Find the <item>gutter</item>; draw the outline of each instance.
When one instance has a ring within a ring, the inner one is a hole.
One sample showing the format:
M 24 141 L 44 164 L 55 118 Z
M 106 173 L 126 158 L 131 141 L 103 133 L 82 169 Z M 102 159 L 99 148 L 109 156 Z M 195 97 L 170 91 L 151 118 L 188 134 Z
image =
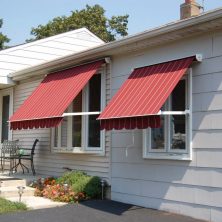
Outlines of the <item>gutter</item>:
M 95 56 L 100 53 L 105 53 L 110 56 L 108 51 L 118 49 L 121 47 L 126 46 L 146 39 L 157 37 L 170 32 L 174 32 L 197 25 L 207 22 L 222 18 L 222 8 L 218 8 L 220 9 L 213 10 L 203 14 L 183 20 L 179 20 L 175 22 L 169 23 L 168 24 L 133 35 L 99 46 L 71 55 L 62 57 L 58 59 L 38 65 L 16 72 L 9 74 L 8 76 L 15 79 L 27 74 L 29 74 L 33 72 L 42 71 L 48 68 L 51 68 L 55 66 L 64 65 L 64 63 L 73 61 L 78 60 L 83 60 L 87 57 L 91 56 Z

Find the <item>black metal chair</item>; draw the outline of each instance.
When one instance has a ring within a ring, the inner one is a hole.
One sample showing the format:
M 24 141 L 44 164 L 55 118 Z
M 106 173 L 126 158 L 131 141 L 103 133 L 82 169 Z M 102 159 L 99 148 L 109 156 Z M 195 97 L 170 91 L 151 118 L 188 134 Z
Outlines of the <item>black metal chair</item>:
M 22 160 L 28 161 L 27 160 L 31 162 L 31 167 L 33 175 L 35 175 L 36 174 L 34 166 L 33 158 L 35 154 L 35 150 L 36 146 L 39 141 L 40 140 L 36 139 L 35 140 L 31 149 L 27 148 L 20 149 L 19 151 L 24 151 L 24 153 L 20 152 L 17 154 L 16 159 L 18 159 L 18 163 L 13 167 L 15 170 L 16 172 L 19 165 L 20 165 L 22 169 L 24 175 L 24 168 L 29 172 L 28 166 L 27 168 L 22 162 Z M 26 152 L 29 151 L 29 153 Z
M 4 171 L 6 166 L 6 162 L 10 163 L 9 164 L 9 175 L 12 172 L 16 162 L 16 159 L 18 147 L 18 140 L 13 141 L 5 140 L 4 140 L 2 145 L 1 152 L 1 169 L 3 173 Z

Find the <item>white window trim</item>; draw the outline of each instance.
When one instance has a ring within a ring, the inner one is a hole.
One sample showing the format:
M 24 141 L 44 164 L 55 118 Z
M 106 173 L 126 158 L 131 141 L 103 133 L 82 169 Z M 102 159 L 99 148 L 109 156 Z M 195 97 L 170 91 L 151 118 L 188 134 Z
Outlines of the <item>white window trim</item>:
M 82 121 L 82 137 L 81 141 L 82 141 L 81 147 L 72 147 L 72 124 L 68 124 L 67 135 L 68 139 L 67 140 L 67 147 L 62 147 L 61 144 L 61 126 L 58 127 L 58 147 L 54 147 L 55 131 L 53 128 L 51 131 L 51 148 L 52 152 L 57 153 L 62 153 L 83 154 L 92 154 L 104 156 L 105 154 L 105 131 L 103 130 L 100 131 L 100 147 L 89 147 L 87 146 L 88 140 L 88 116 L 91 115 L 97 115 L 101 113 L 101 111 L 93 112 L 88 112 L 88 105 L 89 91 L 88 89 L 89 85 L 87 84 L 82 91 L 82 95 L 83 99 L 82 108 L 83 112 L 78 113 L 80 112 L 72 113 L 73 112 L 69 108 L 67 113 L 63 113 L 63 117 L 76 116 L 83 116 Z M 106 87 L 106 83 L 105 66 L 100 67 L 102 68 L 94 75 L 101 74 L 101 109 L 102 111 L 105 107 L 106 101 L 106 92 L 105 94 Z M 71 118 L 68 118 L 68 122 L 71 121 Z
M 1 113 L 0 117 L 0 121 L 2 124 L 2 110 L 3 96 L 5 96 L 9 95 L 10 97 L 9 112 L 9 117 L 12 116 L 13 112 L 13 88 L 7 88 L 9 89 L 4 89 L 0 90 L 0 115 Z M 8 139 L 11 140 L 12 140 L 12 129 L 11 131 L 9 126 L 8 131 Z M 2 131 L 2 127 L 0 127 L 0 138 L 1 140 Z
M 188 82 L 187 87 L 187 92 L 188 98 L 186 98 L 187 102 L 186 102 L 188 106 L 185 111 L 159 111 L 158 115 L 164 115 L 169 116 L 165 118 L 164 133 L 164 137 L 166 138 L 166 134 L 166 130 L 170 130 L 170 126 L 168 117 L 170 118 L 170 115 L 186 115 L 187 120 L 186 129 L 187 134 L 186 137 L 186 146 L 187 146 L 186 150 L 179 150 L 174 149 L 174 150 L 170 149 L 170 138 L 166 139 L 166 141 L 164 149 L 156 150 L 152 149 L 151 146 L 151 130 L 150 128 L 146 129 L 143 130 L 143 158 L 146 159 L 159 159 L 180 160 L 184 160 L 191 161 L 192 159 L 192 69 L 191 67 L 188 71 L 187 76 L 187 80 Z M 168 137 L 169 137 L 170 134 L 168 132 Z M 189 106 L 189 110 L 187 109 Z M 168 125 L 167 123 L 168 120 Z

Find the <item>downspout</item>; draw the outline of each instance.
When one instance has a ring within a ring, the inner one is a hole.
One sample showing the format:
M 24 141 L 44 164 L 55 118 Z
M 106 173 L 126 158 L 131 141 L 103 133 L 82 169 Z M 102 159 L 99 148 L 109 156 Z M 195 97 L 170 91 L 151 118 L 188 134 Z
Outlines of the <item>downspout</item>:
M 105 132 L 109 134 L 110 143 L 109 152 L 110 150 L 109 154 L 110 152 L 109 161 L 109 177 L 110 193 L 110 198 L 111 196 L 111 187 L 112 171 L 112 131 L 108 131 L 110 132 Z M 109 70 L 110 80 L 110 87 L 109 92 L 110 90 L 110 96 L 109 101 L 111 100 L 112 86 L 112 61 L 113 60 L 109 59 L 109 64 L 108 62 L 106 67 L 109 67 L 109 69 L 105 68 L 107 69 L 106 72 L 107 75 L 107 71 Z M 112 199 L 111 197 L 110 199 Z M 107 100 L 106 101 L 107 103 Z

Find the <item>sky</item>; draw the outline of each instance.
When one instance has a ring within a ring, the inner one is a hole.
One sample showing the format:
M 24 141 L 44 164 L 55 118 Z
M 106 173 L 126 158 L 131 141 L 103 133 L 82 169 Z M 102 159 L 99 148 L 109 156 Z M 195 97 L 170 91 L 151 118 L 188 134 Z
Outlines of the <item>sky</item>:
M 129 14 L 128 33 L 133 34 L 165 24 L 179 19 L 180 13 L 180 4 L 184 2 L 184 0 L 1 0 L 0 9 L 0 16 L 3 20 L 3 26 L 0 31 L 8 36 L 11 40 L 9 44 L 11 46 L 24 43 L 26 39 L 31 38 L 30 32 L 32 27 L 36 27 L 40 24 L 46 24 L 47 22 L 55 17 L 64 15 L 69 16 L 71 11 L 84 9 L 86 4 L 92 5 L 97 4 L 101 5 L 106 11 L 106 16 L 110 17 L 113 15 L 122 15 Z M 211 10 L 222 6 L 222 0 L 204 0 L 205 11 Z M 202 6 L 202 0 L 197 0 Z

